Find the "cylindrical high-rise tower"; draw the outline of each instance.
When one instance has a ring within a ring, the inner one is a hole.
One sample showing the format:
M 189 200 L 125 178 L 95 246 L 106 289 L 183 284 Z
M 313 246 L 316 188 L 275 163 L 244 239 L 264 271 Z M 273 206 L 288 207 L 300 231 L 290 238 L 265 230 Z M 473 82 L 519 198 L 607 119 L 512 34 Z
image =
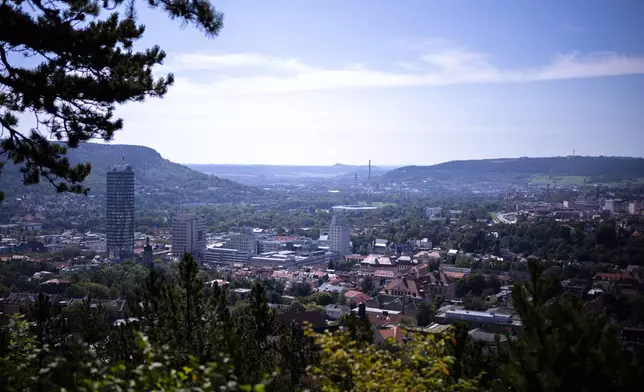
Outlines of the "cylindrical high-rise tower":
M 124 259 L 132 256 L 134 251 L 134 173 L 130 165 L 123 164 L 114 166 L 107 172 L 106 201 L 106 211 L 107 257 L 110 259 Z

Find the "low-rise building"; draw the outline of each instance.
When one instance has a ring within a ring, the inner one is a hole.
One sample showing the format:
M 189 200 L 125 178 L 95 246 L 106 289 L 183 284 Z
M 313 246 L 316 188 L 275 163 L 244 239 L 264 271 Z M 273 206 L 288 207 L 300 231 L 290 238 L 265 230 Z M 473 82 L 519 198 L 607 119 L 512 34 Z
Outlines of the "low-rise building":
M 500 333 L 506 332 L 515 334 L 519 334 L 522 329 L 521 321 L 513 311 L 507 311 L 496 308 L 492 308 L 485 311 L 481 311 L 467 310 L 460 306 L 453 305 L 449 305 L 440 309 L 433 320 L 441 324 L 454 324 L 458 322 L 466 322 L 471 329 L 478 328 L 482 328 L 486 331 Z
M 404 278 L 397 278 L 388 283 L 383 289 L 380 293 L 396 296 L 401 296 L 422 297 L 415 281 L 410 279 Z
M 346 306 L 335 304 L 331 304 L 324 307 L 326 317 L 332 320 L 338 320 L 343 316 L 349 314 L 351 310 L 348 306 Z
M 344 293 L 344 295 L 346 300 L 351 300 L 355 302 L 355 304 L 359 304 L 371 300 L 371 297 L 361 291 L 355 290 L 350 290 Z
M 441 217 L 442 212 L 442 208 L 440 207 L 427 207 L 425 210 L 425 217 L 429 219 L 430 218 L 434 218 Z
M 235 249 L 216 247 L 206 249 L 203 253 L 203 261 L 207 263 L 217 264 L 222 265 L 231 265 L 235 263 L 248 263 L 253 254 Z
M 456 289 L 457 281 L 449 277 L 448 274 L 443 271 L 433 271 L 418 279 L 418 283 L 421 288 L 422 293 L 427 297 L 432 298 L 439 296 L 443 297 L 444 299 L 451 300 L 455 299 L 456 295 Z

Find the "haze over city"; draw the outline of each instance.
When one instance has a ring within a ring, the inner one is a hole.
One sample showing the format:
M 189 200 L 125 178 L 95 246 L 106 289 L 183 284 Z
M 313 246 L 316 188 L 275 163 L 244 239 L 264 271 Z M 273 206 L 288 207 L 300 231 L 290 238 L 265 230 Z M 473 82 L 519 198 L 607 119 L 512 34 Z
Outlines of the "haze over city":
M 210 40 L 192 28 L 177 30 L 177 22 L 142 8 L 138 17 L 148 27 L 141 45 L 160 44 L 168 54 L 164 66 L 154 70 L 159 75 L 172 71 L 177 81 L 163 100 L 149 99 L 143 104 L 126 105 L 117 112 L 125 121 L 125 131 L 117 134 L 114 142 L 152 146 L 171 161 L 189 163 L 291 164 L 365 164 L 368 158 L 381 165 L 430 164 L 451 160 L 500 157 L 569 155 L 575 148 L 578 154 L 641 156 L 643 112 L 638 108 L 644 97 L 644 51 L 638 38 L 644 36 L 644 26 L 640 23 L 644 4 L 632 1 L 615 8 L 612 3 L 579 1 L 538 3 L 413 1 L 397 7 L 382 1 L 328 2 L 244 2 L 223 1 L 216 6 L 225 12 L 225 27 L 219 37 Z

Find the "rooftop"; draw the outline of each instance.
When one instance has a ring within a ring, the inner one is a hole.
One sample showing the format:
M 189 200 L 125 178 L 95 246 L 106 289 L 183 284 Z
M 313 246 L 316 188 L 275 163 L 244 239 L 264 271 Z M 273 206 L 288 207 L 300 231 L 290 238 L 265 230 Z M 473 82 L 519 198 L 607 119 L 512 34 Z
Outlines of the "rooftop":
M 478 311 L 452 308 L 438 314 L 437 317 L 455 320 L 471 321 L 475 321 L 498 324 L 510 324 L 514 322 L 512 314 L 502 313 L 498 313 L 487 311 Z
M 376 206 L 358 205 L 339 205 L 337 206 L 333 206 L 332 209 L 335 210 L 347 210 L 351 211 L 370 210 L 376 210 L 377 208 Z

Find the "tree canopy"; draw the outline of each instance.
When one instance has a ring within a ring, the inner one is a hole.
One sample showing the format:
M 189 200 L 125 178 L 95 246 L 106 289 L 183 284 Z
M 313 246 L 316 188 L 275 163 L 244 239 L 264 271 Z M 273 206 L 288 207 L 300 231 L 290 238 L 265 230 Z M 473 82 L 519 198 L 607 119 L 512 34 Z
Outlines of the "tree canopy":
M 114 118 L 115 105 L 133 101 L 143 101 L 148 97 L 162 97 L 175 80 L 172 74 L 159 78 L 153 77 L 152 70 L 155 65 L 162 63 L 166 55 L 158 45 L 140 52 L 134 49 L 134 43 L 144 35 L 145 27 L 136 23 L 136 0 L 26 0 L 3 0 L 0 4 L 0 130 L 0 155 L 6 155 L 7 160 L 21 166 L 24 184 L 36 184 L 43 178 L 52 183 L 59 192 L 85 193 L 89 190 L 80 183 L 90 174 L 90 164 L 71 164 L 66 155 L 68 148 L 76 148 L 82 143 L 94 139 L 111 140 L 115 132 L 123 128 L 123 119 Z M 217 36 L 223 24 L 223 15 L 212 6 L 208 0 L 146 0 L 150 7 L 163 9 L 173 19 L 180 19 L 184 25 L 191 24 L 204 31 L 207 36 Z M 34 120 L 30 123 L 25 117 L 32 115 Z

